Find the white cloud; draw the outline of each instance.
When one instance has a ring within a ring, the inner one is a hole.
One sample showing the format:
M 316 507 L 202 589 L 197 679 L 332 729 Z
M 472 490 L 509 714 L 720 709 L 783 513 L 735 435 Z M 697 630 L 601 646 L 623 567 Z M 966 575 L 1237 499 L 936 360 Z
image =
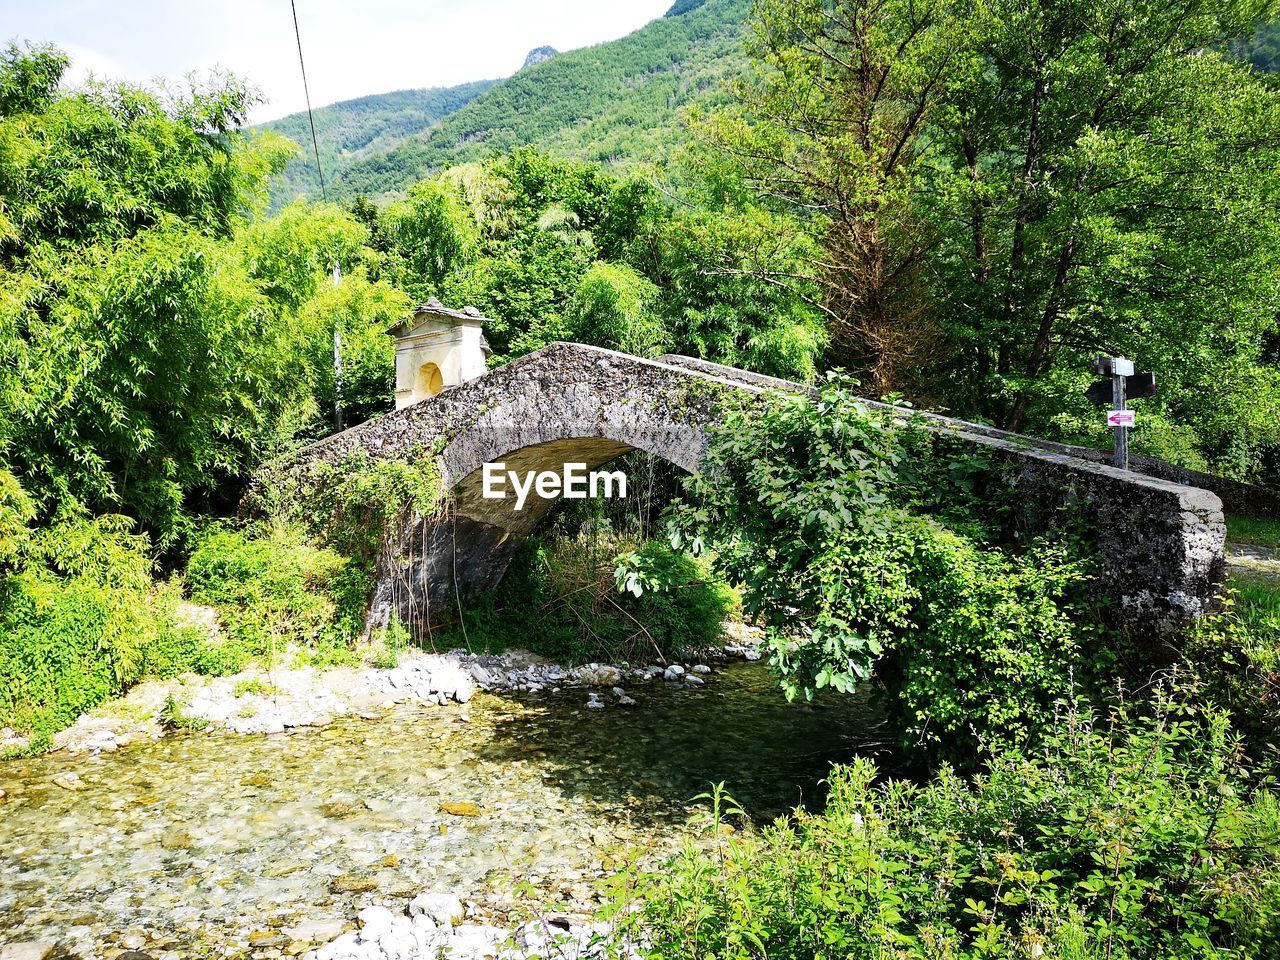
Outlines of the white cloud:
M 672 0 L 633 0 L 623 3 L 580 0 L 296 0 L 313 105 L 409 87 L 441 86 L 508 75 L 520 66 L 528 50 L 546 43 L 563 51 L 620 37 L 662 14 Z M 304 108 L 289 0 L 225 0 L 205 3 L 176 0 L 50 0 L 34 4 L 15 0 L 0 0 L 0 41 L 14 37 L 57 44 L 73 56 L 75 81 L 92 73 L 143 83 L 157 77 L 181 78 L 189 72 L 221 67 L 249 78 L 270 101 L 255 112 L 254 120 L 265 120 Z

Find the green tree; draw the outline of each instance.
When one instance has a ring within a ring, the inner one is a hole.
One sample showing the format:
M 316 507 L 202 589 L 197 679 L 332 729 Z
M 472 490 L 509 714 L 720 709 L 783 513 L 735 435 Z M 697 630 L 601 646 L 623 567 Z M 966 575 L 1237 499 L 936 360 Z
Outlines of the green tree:
M 94 511 L 128 512 L 168 540 L 180 532 L 185 497 L 244 467 L 273 431 L 279 411 L 293 400 L 299 367 L 289 328 L 244 267 L 231 240 L 236 227 L 263 196 L 266 176 L 282 162 L 288 148 L 276 138 L 249 139 L 238 132 L 253 98 L 233 77 L 165 99 L 142 88 L 96 84 L 67 92 L 57 87 L 68 62 L 56 50 L 9 48 L 0 59 L 0 198 L 0 361 L 6 372 L 0 392 L 0 455 L 46 517 L 63 501 L 80 501 Z
M 392 204 L 384 210 L 378 222 L 383 246 L 393 255 L 387 278 L 421 302 L 438 293 L 443 280 L 474 257 L 479 239 L 478 227 L 459 190 L 451 183 L 441 178 L 415 183 L 406 199 Z
M 291 311 L 297 311 L 324 286 L 330 284 L 335 267 L 345 274 L 352 272 L 369 256 L 370 230 L 353 215 L 334 205 L 296 203 L 287 207 L 277 216 L 245 225 L 237 234 L 237 241 L 249 270 L 262 289 L 274 302 Z
M 1174 420 L 1195 425 L 1208 452 L 1220 455 L 1225 438 L 1215 423 L 1217 397 L 1275 395 L 1275 374 L 1259 371 L 1262 341 L 1277 312 L 1280 103 L 1275 92 L 1245 67 L 1212 51 L 1223 38 L 1247 34 L 1257 19 L 1275 14 L 1275 4 L 1261 0 L 1176 0 L 1166 3 L 1093 3 L 1065 0 L 1030 5 L 1001 0 L 973 10 L 974 56 L 953 79 L 950 109 L 935 119 L 938 156 L 924 203 L 930 219 L 945 226 L 931 262 L 951 353 L 939 373 L 950 386 L 938 389 L 954 406 L 990 417 L 1013 429 L 1042 426 L 1060 404 L 1056 370 L 1085 368 L 1093 351 L 1123 352 L 1156 369 L 1163 382 L 1160 404 Z M 1273 428 L 1254 439 L 1271 444 L 1280 439 Z
M 793 269 L 772 263 L 759 274 L 776 282 L 808 280 L 816 284 L 837 345 L 862 344 L 846 357 L 867 368 L 873 393 L 899 383 L 921 399 L 1012 428 L 1087 440 L 1095 415 L 1080 397 L 1094 352 L 1126 353 L 1157 373 L 1161 393 L 1149 403 L 1151 430 L 1135 435 L 1135 447 L 1243 477 L 1259 475 L 1280 444 L 1280 381 L 1275 362 L 1275 319 L 1280 307 L 1280 95 L 1268 80 L 1219 50 L 1278 12 L 1273 0 L 1084 3 L 1079 0 L 899 3 L 894 0 L 760 0 L 755 7 L 751 52 L 756 73 L 733 87 L 738 104 L 696 125 L 762 202 L 792 210 L 822 249 Z
M 573 339 L 644 356 L 655 356 L 663 352 L 667 342 L 662 322 L 655 314 L 659 292 L 652 283 L 627 266 L 598 262 L 585 275 L 569 305 L 569 328 Z
M 335 398 L 335 370 L 333 360 L 333 335 L 335 328 L 340 332 L 343 375 L 341 399 L 346 425 L 354 425 L 393 408 L 395 383 L 395 350 L 393 341 L 386 331 L 408 313 L 412 303 L 407 295 L 385 283 L 372 281 L 361 271 L 343 277 L 340 285 L 324 284 L 300 311 L 300 322 L 307 335 L 307 360 L 311 370 L 312 391 L 316 402 L 314 427 L 308 432 L 323 434 L 330 432 Z
M 802 212 L 823 249 L 807 259 L 801 276 L 779 263 L 766 275 L 779 282 L 812 281 L 821 289 L 820 306 L 828 320 L 837 360 L 867 370 L 871 389 L 882 396 L 901 386 L 902 375 L 930 355 L 935 339 L 922 282 L 922 265 L 929 238 L 914 198 L 929 163 L 926 134 L 966 36 L 960 25 L 961 4 L 948 0 L 756 0 L 747 48 L 756 70 L 729 84 L 736 105 L 695 120 L 694 131 L 738 164 L 738 174 L 763 198 Z

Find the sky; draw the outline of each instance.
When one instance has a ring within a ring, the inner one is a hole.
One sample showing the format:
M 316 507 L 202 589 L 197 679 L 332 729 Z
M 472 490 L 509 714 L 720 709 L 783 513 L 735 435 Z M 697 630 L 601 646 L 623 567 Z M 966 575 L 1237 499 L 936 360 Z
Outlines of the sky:
M 547 44 L 563 51 L 622 37 L 664 13 L 673 0 L 296 0 L 312 106 L 405 88 L 441 86 L 510 75 L 520 67 L 529 49 Z M 248 78 L 268 100 L 249 119 L 261 123 L 305 108 L 289 0 L 0 0 L 0 44 L 12 40 L 55 43 L 72 57 L 72 83 L 89 75 L 147 83 L 159 78 L 180 80 L 192 71 L 227 70 Z

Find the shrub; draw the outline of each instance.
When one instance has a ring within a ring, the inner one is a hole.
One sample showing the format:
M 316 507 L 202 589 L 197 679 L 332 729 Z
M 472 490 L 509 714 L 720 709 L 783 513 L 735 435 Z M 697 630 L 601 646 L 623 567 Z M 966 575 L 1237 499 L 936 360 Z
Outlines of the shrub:
M 218 676 L 229 665 L 218 646 L 210 644 L 208 635 L 198 626 L 178 623 L 176 610 L 180 595 L 180 586 L 175 580 L 157 592 L 157 604 L 163 612 L 156 631 L 142 648 L 140 676 L 158 679 L 170 679 L 189 672 Z
M 768 631 L 773 662 L 790 697 L 828 687 L 845 692 L 875 676 L 881 680 L 905 746 L 958 759 L 972 758 L 978 738 L 1022 738 L 1069 687 L 1071 663 L 1093 631 L 1077 596 L 1089 568 L 1071 543 L 1040 540 L 1018 553 L 987 542 L 998 534 L 970 516 L 983 466 L 965 461 L 918 429 L 902 429 L 887 414 L 870 409 L 837 377 L 826 383 L 817 399 L 781 395 L 728 411 L 712 438 L 705 469 L 689 480 L 689 504 L 678 504 L 671 515 L 673 543 L 712 546 L 714 567 L 729 582 L 742 584 L 745 612 L 761 619 Z
M 529 537 L 520 547 L 498 589 L 473 601 L 463 613 L 460 626 L 447 635 L 448 641 L 493 649 L 525 647 L 552 659 L 573 662 L 679 658 L 683 651 L 708 648 L 719 638 L 722 622 L 737 608 L 734 592 L 712 573 L 706 560 L 678 554 L 659 541 L 638 545 L 610 533 L 599 535 Z M 661 578 L 661 588 L 644 590 L 640 596 L 618 592 L 614 579 L 621 552 L 653 569 Z
M 1276 730 L 1280 728 L 1280 585 L 1263 580 L 1238 579 L 1232 583 L 1224 608 L 1220 612 L 1197 623 L 1189 632 L 1184 645 L 1183 659 L 1187 669 L 1202 679 L 1215 701 L 1231 713 L 1233 721 L 1256 760 L 1267 763 L 1275 773 L 1280 773 L 1280 746 L 1276 740 Z
M 45 746 L 55 732 L 71 724 L 81 714 L 148 673 L 170 675 L 185 669 L 204 639 L 198 633 L 176 627 L 174 622 L 175 588 L 154 586 L 147 537 L 131 533 L 131 521 L 115 515 L 89 519 L 73 510 L 48 527 L 16 537 L 16 567 L 0 577 L 0 724 L 33 736 L 33 747 Z
M 298 527 L 257 525 L 241 528 L 217 524 L 198 539 L 187 568 L 187 582 L 194 600 L 217 607 L 233 650 L 249 656 L 276 655 L 293 646 L 314 649 L 326 657 L 349 647 L 362 626 L 367 591 L 359 569 L 334 551 L 311 545 Z
M 616 883 L 611 912 L 646 957 L 710 960 L 853 958 L 1141 958 L 1262 957 L 1280 931 L 1280 807 L 1272 787 L 1245 788 L 1224 713 L 1198 712 L 1182 697 L 1141 717 L 1118 705 L 1106 719 L 1067 710 L 1039 750 L 1029 757 L 1009 750 L 991 758 L 985 775 L 965 781 L 946 768 L 927 785 L 877 781 L 874 765 L 864 759 L 833 771 L 827 809 L 820 816 L 800 811 L 759 832 L 743 821 L 729 837 L 719 821 L 733 810 L 717 797 L 710 834 L 704 843 L 687 842 L 682 853 L 658 873 L 632 874 Z M 639 911 L 621 910 L 635 896 Z
M 433 459 L 420 449 L 406 459 L 372 460 L 363 454 L 352 455 L 337 467 L 322 465 L 305 495 L 315 505 L 306 520 L 308 531 L 320 542 L 355 561 L 370 574 L 378 555 L 386 551 L 400 533 L 401 526 L 412 517 L 429 518 L 438 510 L 442 495 L 439 473 Z

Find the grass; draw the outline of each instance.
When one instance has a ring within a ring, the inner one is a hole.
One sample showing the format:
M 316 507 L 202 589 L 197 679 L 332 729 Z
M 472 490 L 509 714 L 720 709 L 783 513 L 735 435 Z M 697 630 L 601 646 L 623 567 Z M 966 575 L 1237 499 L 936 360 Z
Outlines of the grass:
M 256 676 L 237 681 L 233 689 L 233 694 L 237 699 L 247 695 L 270 695 L 275 692 L 273 685 Z
M 1234 590 L 1235 610 L 1242 620 L 1254 627 L 1268 631 L 1270 635 L 1280 637 L 1280 582 L 1270 579 L 1244 575 L 1232 577 L 1231 585 Z
M 151 719 L 154 714 L 154 710 L 146 705 L 130 701 L 122 696 L 106 701 L 92 710 L 91 715 L 124 721 L 133 724 L 141 724 Z
M 1228 539 L 1233 542 L 1271 548 L 1280 547 L 1280 517 L 1244 517 L 1227 515 L 1226 519 Z

